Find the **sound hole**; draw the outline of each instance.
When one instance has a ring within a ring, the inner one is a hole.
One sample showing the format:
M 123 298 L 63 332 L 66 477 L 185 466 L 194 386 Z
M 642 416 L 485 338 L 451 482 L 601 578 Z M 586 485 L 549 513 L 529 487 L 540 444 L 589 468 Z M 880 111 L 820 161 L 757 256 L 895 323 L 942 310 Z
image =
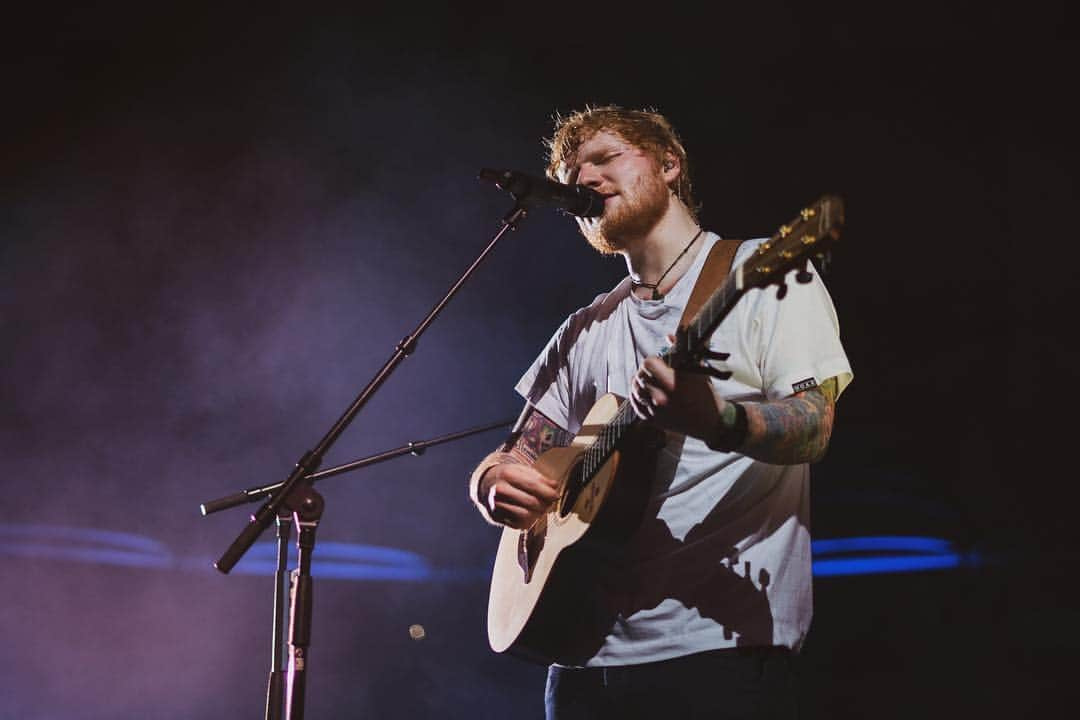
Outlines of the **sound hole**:
M 558 511 L 561 518 L 565 518 L 572 510 L 577 500 L 581 493 L 586 487 L 587 483 L 583 475 L 583 460 L 579 460 L 573 467 L 568 475 L 566 484 L 559 505 Z

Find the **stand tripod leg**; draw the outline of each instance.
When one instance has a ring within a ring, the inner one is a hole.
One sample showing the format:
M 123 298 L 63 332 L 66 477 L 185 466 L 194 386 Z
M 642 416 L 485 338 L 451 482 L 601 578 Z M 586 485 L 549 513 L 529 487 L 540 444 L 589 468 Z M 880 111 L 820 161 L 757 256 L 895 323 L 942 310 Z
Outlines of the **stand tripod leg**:
M 291 513 L 284 510 L 277 515 L 277 565 L 275 573 L 274 612 L 271 671 L 269 675 L 264 720 L 282 720 L 285 680 L 283 643 L 286 606 L 286 594 L 288 590 L 289 575 L 286 570 L 291 523 Z
M 315 534 L 323 506 L 323 499 L 309 486 L 307 495 L 299 510 L 294 513 L 297 531 L 298 564 L 292 575 L 290 623 L 289 628 L 289 661 L 287 689 L 287 720 L 303 720 L 308 654 L 310 642 L 313 593 L 313 581 L 310 573 L 312 556 L 315 544 Z

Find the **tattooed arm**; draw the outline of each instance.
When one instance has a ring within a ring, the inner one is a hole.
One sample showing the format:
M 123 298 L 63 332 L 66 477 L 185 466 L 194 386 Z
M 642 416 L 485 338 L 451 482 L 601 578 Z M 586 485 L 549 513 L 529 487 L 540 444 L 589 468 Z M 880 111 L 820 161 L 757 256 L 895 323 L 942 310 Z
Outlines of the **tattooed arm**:
M 746 422 L 745 438 L 737 449 L 744 454 L 767 463 L 787 465 L 816 462 L 824 457 L 830 438 L 834 420 L 837 378 L 829 378 L 819 386 L 776 401 L 760 403 L 744 403 Z M 734 403 L 724 403 L 730 409 L 722 420 L 719 433 L 723 435 L 733 430 L 736 411 Z
M 553 447 L 569 445 L 574 437 L 530 405 L 526 406 L 513 431 L 501 448 L 487 456 L 474 471 L 470 483 L 469 496 L 488 522 L 520 529 L 529 528 L 558 497 L 559 490 L 558 483 L 535 470 L 532 466 L 538 455 Z
M 816 462 L 824 456 L 832 431 L 838 383 L 836 378 L 829 378 L 819 386 L 778 400 L 759 403 L 733 403 L 716 396 L 704 375 L 693 373 L 677 373 L 657 357 L 646 359 L 635 378 L 631 397 L 633 408 L 640 418 L 652 420 L 662 427 L 703 439 L 713 449 L 738 451 L 763 462 L 786 465 Z

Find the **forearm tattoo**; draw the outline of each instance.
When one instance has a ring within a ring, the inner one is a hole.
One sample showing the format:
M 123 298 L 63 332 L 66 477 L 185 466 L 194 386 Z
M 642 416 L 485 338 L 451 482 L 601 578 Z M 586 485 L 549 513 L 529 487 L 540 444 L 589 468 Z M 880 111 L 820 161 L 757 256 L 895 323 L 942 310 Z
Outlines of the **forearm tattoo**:
M 534 408 L 529 408 L 501 449 L 502 452 L 514 456 L 517 461 L 532 464 L 544 452 L 554 447 L 568 446 L 574 437 Z
M 818 461 L 823 457 L 827 448 L 834 420 L 837 385 L 836 378 L 829 378 L 818 387 L 797 393 L 781 400 L 763 403 L 745 403 L 748 425 L 748 433 L 740 451 L 753 458 L 773 464 L 797 464 Z
M 490 514 L 492 510 L 486 497 L 491 488 L 484 487 L 484 478 L 493 467 L 506 463 L 532 465 L 540 454 L 553 447 L 569 445 L 574 437 L 534 408 L 527 406 L 517 423 L 514 430 L 502 446 L 484 458 L 473 472 L 469 485 L 469 497 L 480 508 L 490 523 L 499 524 Z

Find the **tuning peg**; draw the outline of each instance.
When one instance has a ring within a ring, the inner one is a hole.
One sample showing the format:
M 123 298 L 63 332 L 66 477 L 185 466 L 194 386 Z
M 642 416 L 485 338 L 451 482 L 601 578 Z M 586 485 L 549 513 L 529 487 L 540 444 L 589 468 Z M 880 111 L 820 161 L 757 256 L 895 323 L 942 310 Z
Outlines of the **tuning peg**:
M 800 269 L 796 275 L 796 281 L 802 284 L 806 284 L 812 281 L 813 277 L 809 270 L 809 260 L 801 269 Z
M 709 364 L 710 361 L 723 361 L 729 359 L 730 353 L 718 352 L 710 349 L 707 347 L 694 353 L 694 360 L 679 369 L 689 372 L 707 375 L 722 380 L 726 380 L 731 376 L 731 372 L 718 370 Z
M 783 300 L 787 293 L 788 289 L 785 283 L 781 282 L 778 286 L 776 296 L 778 300 Z
M 718 352 L 707 349 L 700 353 L 701 358 L 708 360 L 724 361 L 728 359 L 730 355 L 729 353 Z

